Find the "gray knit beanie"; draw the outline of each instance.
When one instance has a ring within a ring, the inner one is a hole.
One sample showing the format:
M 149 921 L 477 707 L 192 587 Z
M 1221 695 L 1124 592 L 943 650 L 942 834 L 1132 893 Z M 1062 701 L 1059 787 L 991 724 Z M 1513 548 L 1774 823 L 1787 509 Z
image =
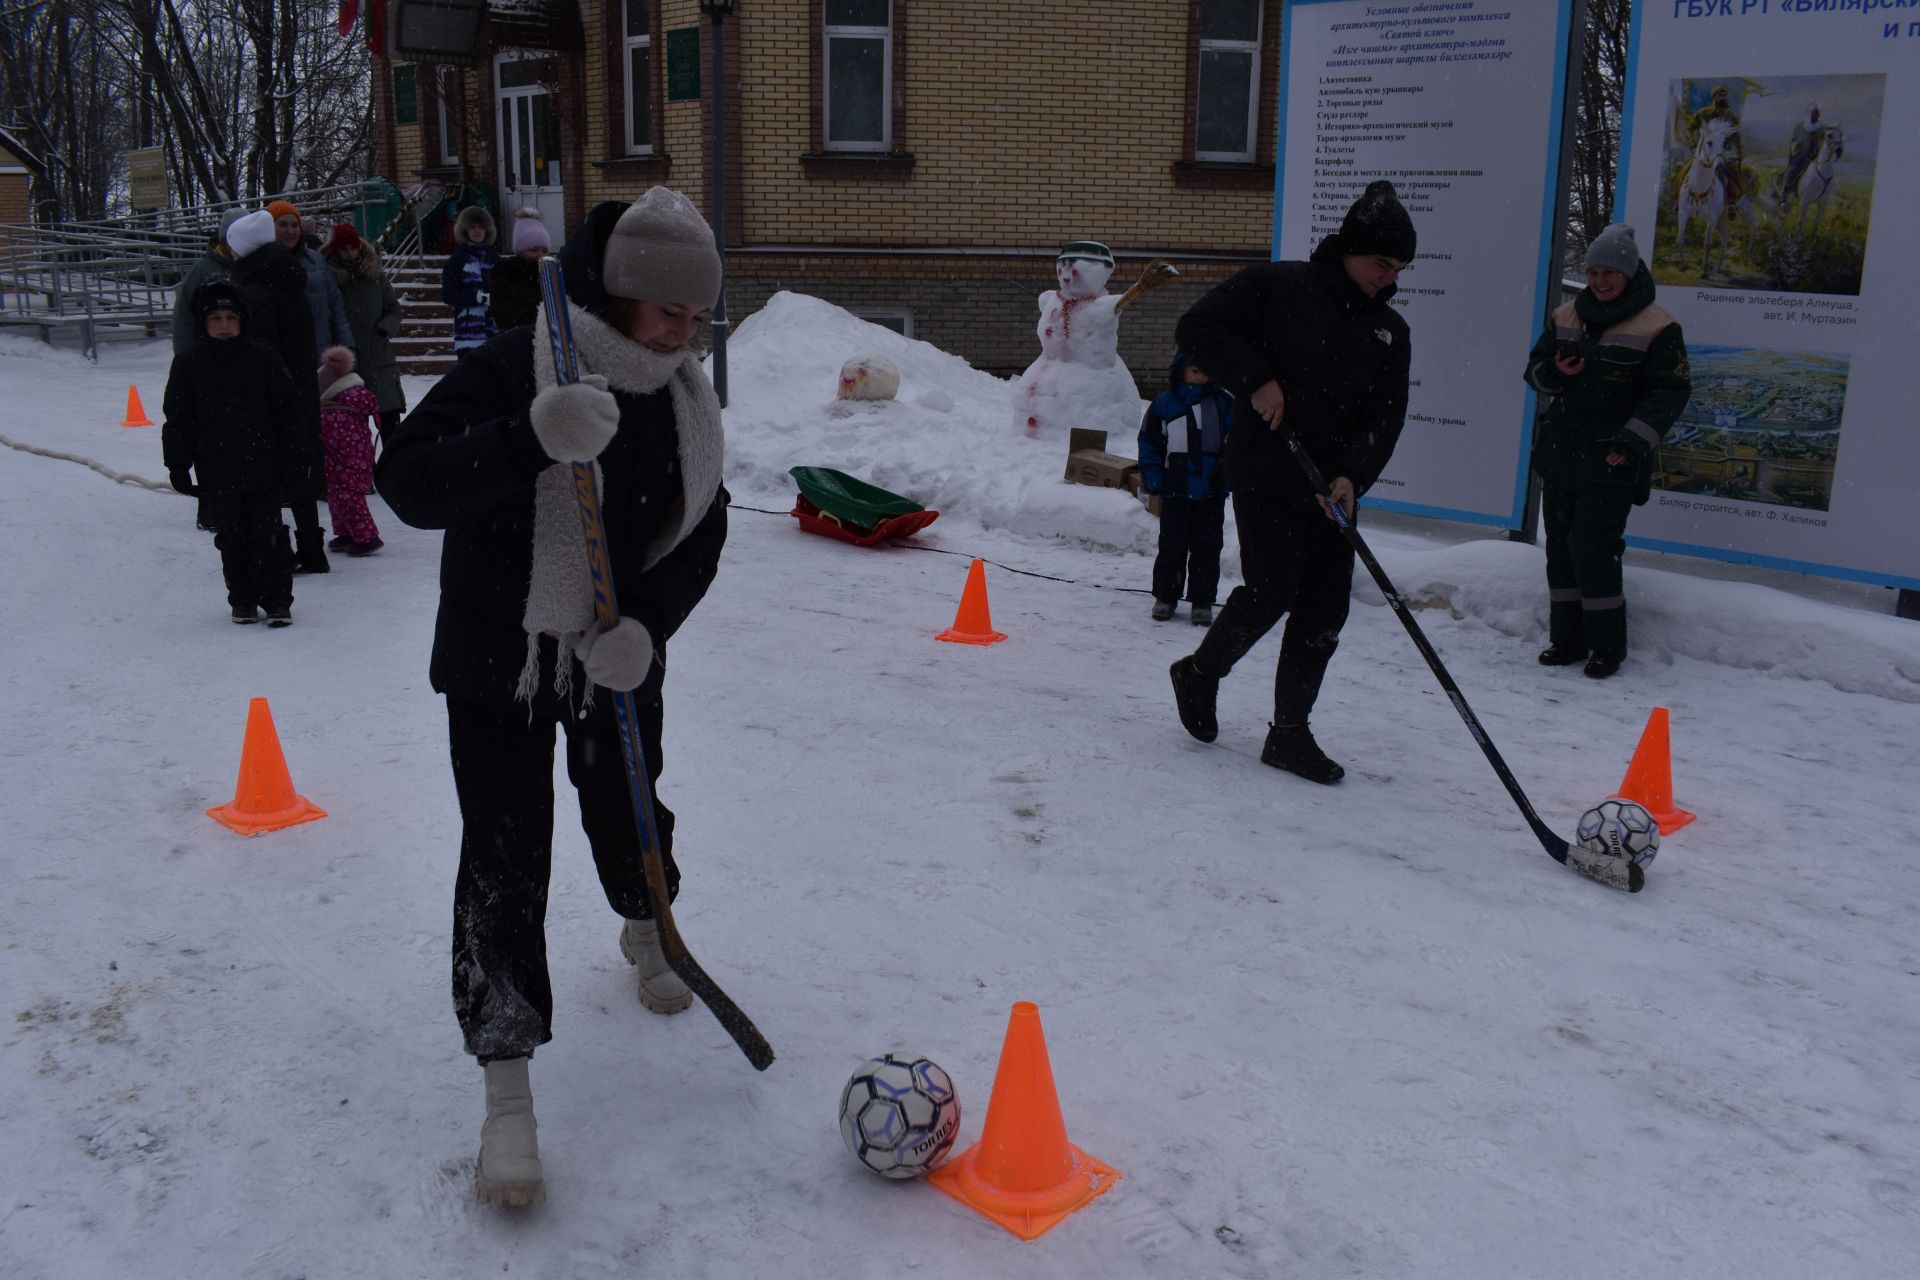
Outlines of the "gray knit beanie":
M 1584 269 L 1609 268 L 1631 279 L 1638 271 L 1641 257 L 1635 238 L 1634 228 L 1625 224 L 1614 224 L 1609 226 L 1590 243 L 1584 261 Z
M 604 286 L 608 295 L 701 308 L 711 307 L 718 298 L 722 280 L 722 265 L 708 221 L 687 197 L 665 186 L 651 187 L 619 217 L 602 255 Z

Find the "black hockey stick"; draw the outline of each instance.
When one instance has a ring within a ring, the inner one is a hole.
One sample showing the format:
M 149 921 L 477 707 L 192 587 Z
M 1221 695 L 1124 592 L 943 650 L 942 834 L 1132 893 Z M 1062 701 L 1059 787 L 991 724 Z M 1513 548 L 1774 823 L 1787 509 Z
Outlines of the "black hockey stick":
M 632 691 L 613 691 L 615 714 L 641 851 L 644 874 L 662 947 L 669 965 L 710 1010 L 757 1070 L 765 1070 L 774 1060 L 774 1052 L 758 1028 L 692 957 L 672 918 L 669 889 L 655 821 L 652 791 L 638 729 L 639 719 Z M 604 630 L 616 626 L 620 618 L 592 463 L 575 463 L 572 468 L 594 590 L 596 620 Z M 540 261 L 540 279 L 557 384 L 565 385 L 579 380 L 560 264 L 549 255 Z
M 1542 822 L 1441 660 L 1340 503 L 1334 500 L 1323 476 L 1294 433 L 1276 424 L 1288 447 L 1412 639 L 1545 851 L 1559 862 L 1598 882 L 1637 893 L 1644 887 L 1643 868 L 1610 855 L 1597 855 L 1558 836 Z

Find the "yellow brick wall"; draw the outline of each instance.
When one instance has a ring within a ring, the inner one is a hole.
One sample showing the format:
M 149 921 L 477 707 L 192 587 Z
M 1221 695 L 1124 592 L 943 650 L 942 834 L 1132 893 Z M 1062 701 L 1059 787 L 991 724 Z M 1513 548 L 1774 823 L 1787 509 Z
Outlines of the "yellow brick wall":
M 1270 237 L 1272 189 L 1183 189 L 1174 184 L 1172 166 L 1183 154 L 1188 6 L 1184 0 L 1059 0 L 1047 5 L 1001 0 L 954 4 L 900 2 L 908 64 L 905 74 L 906 148 L 916 159 L 908 182 L 806 177 L 799 158 L 811 146 L 810 17 L 807 0 L 757 0 L 738 20 L 751 84 L 743 105 L 745 239 L 750 243 L 863 241 L 891 245 L 1050 245 L 1087 237 L 1122 246 L 1264 250 Z
M 813 139 L 812 50 L 818 38 L 807 0 L 753 0 L 726 24 L 736 41 L 728 70 L 743 86 L 728 103 L 738 143 L 730 168 L 729 203 L 737 241 L 746 244 L 868 244 L 895 247 L 1045 247 L 1084 237 L 1148 251 L 1222 250 L 1263 256 L 1270 239 L 1271 187 L 1183 187 L 1174 182 L 1173 166 L 1183 155 L 1189 5 L 1185 0 L 980 0 L 959 4 L 897 0 L 904 49 L 904 145 L 915 161 L 906 179 L 809 175 L 801 163 Z M 603 199 L 629 199 L 651 182 L 664 181 L 707 205 L 709 145 L 705 102 L 660 102 L 661 165 L 647 170 L 597 164 L 622 154 L 614 107 L 623 91 L 604 25 L 610 0 L 579 0 L 583 37 L 576 103 L 559 103 L 569 134 L 565 174 L 572 208 L 582 210 Z M 469 134 L 463 154 L 474 177 L 494 183 L 492 63 L 484 59 L 466 71 Z M 665 76 L 667 30 L 699 26 L 702 93 L 711 94 L 711 23 L 699 14 L 697 0 L 660 0 L 654 74 Z M 422 155 L 422 128 L 394 126 L 399 181 L 411 182 L 433 159 Z M 432 111 L 428 66 L 419 70 L 422 115 Z

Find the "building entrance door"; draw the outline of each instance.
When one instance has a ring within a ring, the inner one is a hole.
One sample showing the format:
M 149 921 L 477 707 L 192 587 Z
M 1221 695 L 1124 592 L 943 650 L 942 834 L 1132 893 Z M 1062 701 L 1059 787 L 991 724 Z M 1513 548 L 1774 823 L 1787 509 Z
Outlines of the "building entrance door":
M 550 87 L 558 78 L 557 60 L 549 53 L 505 52 L 495 57 L 501 202 L 500 253 L 511 253 L 511 226 L 515 210 L 524 207 L 538 208 L 557 249 L 566 232 L 563 185 L 560 158 L 560 129 Z

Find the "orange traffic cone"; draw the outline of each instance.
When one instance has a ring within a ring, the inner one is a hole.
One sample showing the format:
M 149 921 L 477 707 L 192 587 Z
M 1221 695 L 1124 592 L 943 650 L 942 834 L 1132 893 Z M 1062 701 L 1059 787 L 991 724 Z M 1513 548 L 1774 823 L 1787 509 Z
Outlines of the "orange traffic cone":
M 1117 1170 L 1087 1155 L 1067 1139 L 1036 1004 L 1023 1001 L 1013 1005 L 980 1141 L 932 1172 L 932 1184 L 1024 1239 L 1035 1239 L 1112 1186 L 1121 1176 Z
M 1672 791 L 1668 710 L 1658 706 L 1652 712 L 1621 784 L 1616 794 L 1640 804 L 1654 817 L 1663 836 L 1669 835 L 1696 818 L 1696 814 L 1675 807 Z
M 989 645 L 1005 640 L 1007 636 L 992 629 L 984 571 L 984 561 L 976 557 L 972 562 L 953 626 L 935 637 L 939 640 L 980 645 Z
M 123 420 L 119 425 L 124 428 L 139 427 L 149 427 L 155 425 L 146 415 L 136 387 L 130 384 L 128 392 L 127 406 Z
M 235 797 L 231 803 L 207 810 L 209 816 L 239 834 L 249 836 L 323 818 L 327 813 L 294 791 L 266 698 L 254 697 L 250 702 Z

